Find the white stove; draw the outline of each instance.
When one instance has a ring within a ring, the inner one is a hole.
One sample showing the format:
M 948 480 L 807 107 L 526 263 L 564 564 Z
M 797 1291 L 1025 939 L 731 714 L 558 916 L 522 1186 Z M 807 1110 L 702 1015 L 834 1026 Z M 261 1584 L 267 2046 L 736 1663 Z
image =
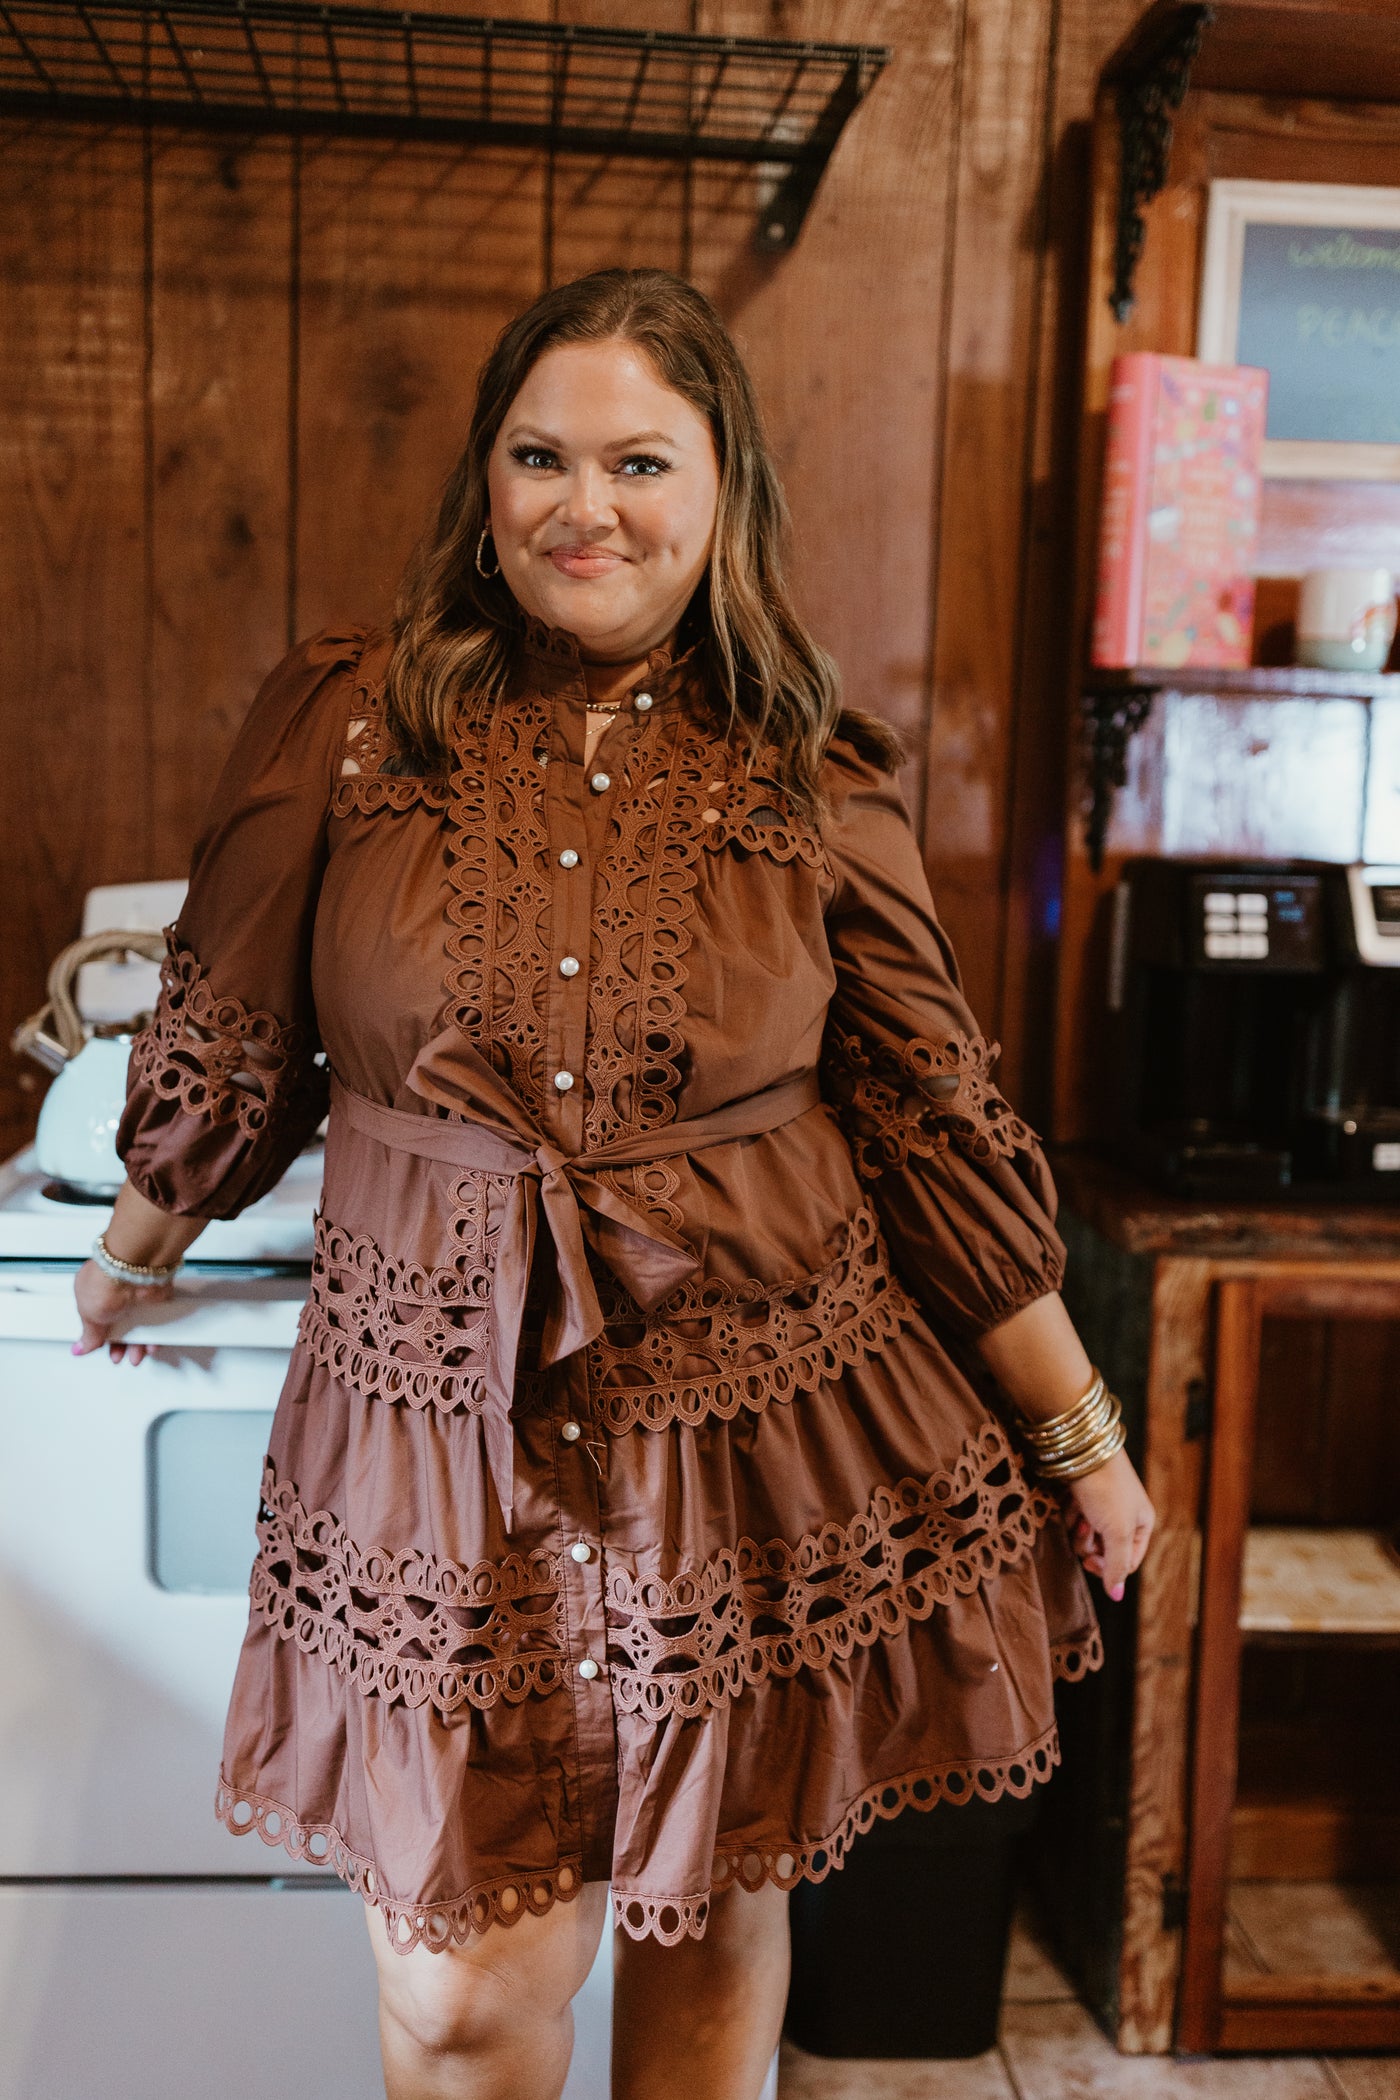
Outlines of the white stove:
M 239 1218 L 206 1227 L 170 1301 L 128 1332 L 156 1349 L 139 1367 L 69 1353 L 77 1330 L 71 1280 L 110 1208 L 52 1199 L 29 1151 L 0 1166 L 0 1922 L 0 2100 L 352 2100 L 381 2100 L 373 1969 L 359 1895 L 249 1838 L 232 1838 L 212 1815 L 225 1704 L 244 1627 L 262 1454 L 307 1285 L 322 1155 L 314 1148 L 297 1159 L 279 1186 Z M 610 1955 L 608 1936 L 577 2007 L 578 2037 L 566 2100 L 603 2100 L 608 2090 Z
M 155 1349 L 139 1367 L 70 1354 L 78 1329 L 71 1284 L 111 1206 L 59 1200 L 29 1150 L 0 1165 L 0 2100 L 381 2100 L 374 1969 L 358 1894 L 251 1837 L 233 1838 L 212 1815 L 225 1708 L 244 1628 L 262 1457 L 308 1283 L 323 1156 L 314 1146 L 294 1161 L 278 1186 L 236 1219 L 209 1223 L 196 1242 L 171 1299 L 126 1333 Z M 609 2090 L 612 1934 L 605 1932 L 593 1972 L 575 2004 L 577 2042 L 564 2100 L 605 2100 Z M 84 964 L 74 994 L 86 1024 L 117 1021 L 155 1003 L 156 966 L 131 959 Z M 183 883 L 144 883 L 90 891 L 81 930 L 159 929 L 179 911 Z M 762 2099 L 776 2096 L 776 2058 Z

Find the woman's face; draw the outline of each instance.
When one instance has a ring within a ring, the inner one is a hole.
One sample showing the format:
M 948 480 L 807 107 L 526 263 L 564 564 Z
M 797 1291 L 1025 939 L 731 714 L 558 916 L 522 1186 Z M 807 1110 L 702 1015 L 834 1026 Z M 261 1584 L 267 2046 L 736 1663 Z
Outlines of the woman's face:
M 490 530 L 504 579 L 526 613 L 577 636 L 584 656 L 603 661 L 632 662 L 669 639 L 709 564 L 719 489 L 718 460 L 707 420 L 660 379 L 645 352 L 627 341 L 608 341 L 552 347 L 538 359 L 507 411 L 488 463 Z

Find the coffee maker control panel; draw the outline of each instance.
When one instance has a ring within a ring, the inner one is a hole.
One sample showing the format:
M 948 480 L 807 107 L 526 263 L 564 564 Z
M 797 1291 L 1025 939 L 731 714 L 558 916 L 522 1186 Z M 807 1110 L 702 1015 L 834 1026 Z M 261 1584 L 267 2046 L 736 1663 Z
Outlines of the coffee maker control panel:
M 1374 865 L 1353 865 L 1347 869 L 1348 898 L 1357 955 L 1364 963 L 1384 967 L 1400 967 L 1400 868 Z
M 1316 876 L 1281 877 L 1258 872 L 1238 875 L 1200 872 L 1189 877 L 1188 955 L 1191 965 L 1223 965 L 1236 970 L 1242 964 L 1275 971 L 1318 970 L 1324 963 L 1324 935 L 1321 886 Z

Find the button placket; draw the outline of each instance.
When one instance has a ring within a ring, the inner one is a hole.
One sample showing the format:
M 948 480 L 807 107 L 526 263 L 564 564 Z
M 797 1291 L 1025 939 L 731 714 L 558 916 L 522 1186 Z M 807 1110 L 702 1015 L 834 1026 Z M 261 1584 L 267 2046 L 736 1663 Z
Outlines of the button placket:
M 555 1473 L 559 1483 L 559 1523 L 577 1759 L 577 1819 L 582 1830 L 586 1875 L 608 1872 L 617 1804 L 616 1726 L 608 1664 L 603 1551 L 606 1453 L 601 1463 L 592 1445 L 597 1436 L 582 1358 L 557 1367 L 553 1405 L 559 1440 Z
M 614 798 L 623 791 L 632 751 L 648 730 L 653 697 L 646 689 L 634 696 L 629 718 L 610 729 L 606 759 L 600 751 L 591 767 L 584 764 L 584 712 L 573 692 L 557 697 L 551 751 L 557 762 L 545 769 L 545 800 L 551 879 L 549 986 L 545 1040 L 547 1082 L 544 1115 L 552 1134 L 570 1152 L 582 1146 L 586 1105 L 585 1078 L 592 963 L 592 922 L 596 902 L 595 871 L 607 841 Z
M 545 1050 L 547 1080 L 544 1116 L 551 1135 L 567 1151 L 577 1151 L 583 1142 L 589 941 L 593 904 L 593 867 L 596 858 L 587 839 L 587 790 L 581 786 L 583 720 L 576 702 L 565 696 L 556 701 L 553 746 L 557 762 L 547 769 L 545 791 L 551 898 Z

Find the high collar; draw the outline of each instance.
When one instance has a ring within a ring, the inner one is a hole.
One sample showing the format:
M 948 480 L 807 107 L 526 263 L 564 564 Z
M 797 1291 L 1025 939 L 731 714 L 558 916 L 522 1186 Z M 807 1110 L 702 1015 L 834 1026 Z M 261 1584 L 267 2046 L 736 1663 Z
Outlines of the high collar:
M 519 651 L 527 678 L 536 690 L 587 700 L 587 689 L 584 664 L 577 635 L 527 615 L 519 615 Z M 692 684 L 699 675 L 702 645 L 695 644 L 676 656 L 666 647 L 651 650 L 627 687 L 627 696 L 648 691 L 657 704 Z

